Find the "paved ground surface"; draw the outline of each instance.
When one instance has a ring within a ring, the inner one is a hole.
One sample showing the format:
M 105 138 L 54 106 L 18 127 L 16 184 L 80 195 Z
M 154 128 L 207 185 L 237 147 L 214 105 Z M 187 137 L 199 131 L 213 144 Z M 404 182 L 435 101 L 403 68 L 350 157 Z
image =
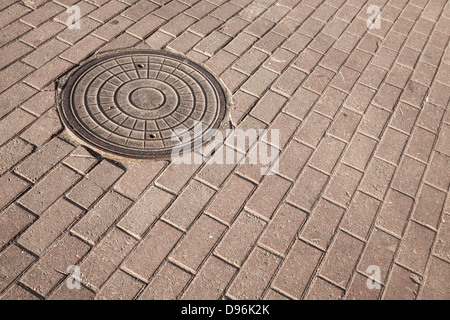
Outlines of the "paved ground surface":
M 1 0 L 0 9 L 0 295 L 2 299 L 328 299 L 450 299 L 450 112 L 448 108 L 450 89 L 450 3 L 444 0 L 310 0 L 208 1 L 186 0 Z M 277 175 L 261 175 L 257 165 L 176 165 L 167 161 L 116 162 L 97 156 L 65 135 L 55 107 L 55 80 L 92 54 L 125 47 L 163 49 L 179 52 L 210 68 L 233 93 L 232 119 L 236 127 L 281 129 L 281 156 Z M 82 15 L 80 30 L 67 30 L 67 6 L 77 3 Z M 381 6 L 381 29 L 367 30 L 368 5 Z M 78 265 L 82 275 L 82 288 L 69 290 L 67 267 Z M 381 288 L 369 290 L 365 282 L 379 266 Z

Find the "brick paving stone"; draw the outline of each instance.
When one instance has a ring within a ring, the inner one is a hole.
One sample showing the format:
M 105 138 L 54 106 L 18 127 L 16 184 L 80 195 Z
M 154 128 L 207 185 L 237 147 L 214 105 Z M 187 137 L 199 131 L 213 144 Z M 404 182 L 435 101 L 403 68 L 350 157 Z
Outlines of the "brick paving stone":
M 19 21 L 15 21 L 15 22 L 9 25 L 2 28 L 1 27 L 0 36 L 0 45 L 2 46 L 16 39 L 28 31 L 32 29 L 32 27 L 25 24 Z
M 51 109 L 43 115 L 21 135 L 21 138 L 36 146 L 40 146 L 42 145 L 53 136 L 63 128 L 59 120 L 58 114 L 55 109 Z
M 118 13 L 128 7 L 125 4 L 115 0 L 112 0 L 107 3 L 103 5 L 98 9 L 93 12 L 89 15 L 90 17 L 103 23 L 115 16 Z
M 345 141 L 350 141 L 357 127 L 361 120 L 362 116 L 346 108 L 342 108 L 331 127 L 329 133 Z
M 359 126 L 358 130 L 360 132 L 378 139 L 383 131 L 388 120 L 391 115 L 388 111 L 381 109 L 371 105 L 367 110 Z
M 30 184 L 11 173 L 8 172 L 0 178 L 1 183 L 0 192 L 2 195 L 0 202 L 0 208 L 4 208 L 7 205 L 26 190 Z
M 92 209 L 87 212 L 84 217 L 70 230 L 81 237 L 85 240 L 91 243 L 96 243 L 100 238 L 114 222 L 130 205 L 131 201 L 112 191 L 106 194 Z
M 363 239 L 366 239 L 368 236 L 372 225 L 375 219 L 377 212 L 381 205 L 380 201 L 369 196 L 361 192 L 356 192 L 351 202 L 341 225 L 341 228 L 346 231 Z
M 34 221 L 34 216 L 15 204 L 11 204 L 11 205 L 1 212 L 0 213 L 0 230 L 2 230 L 0 237 L 0 248 L 4 246 L 12 239 Z
M 37 215 L 41 215 L 47 208 L 73 185 L 79 180 L 80 176 L 70 169 L 62 165 L 58 165 L 53 169 L 41 180 L 38 183 L 19 199 L 19 203 L 30 210 Z
M 376 150 L 375 155 L 380 158 L 395 164 L 397 164 L 402 154 L 407 141 L 409 137 L 406 135 L 390 128 L 387 128 L 379 145 Z
M 197 44 L 194 48 L 194 49 L 203 54 L 207 56 L 212 56 L 218 51 L 227 43 L 232 38 L 218 31 L 213 31 L 213 32 Z
M 182 239 L 171 255 L 171 258 L 192 270 L 197 270 L 206 258 L 222 235 L 226 228 L 225 226 L 206 215 L 202 215 L 193 225 L 186 237 Z
M 375 94 L 375 90 L 367 87 L 360 84 L 356 84 L 346 100 L 343 105 L 347 108 L 361 113 L 365 112 Z
M 346 145 L 341 141 L 335 139 L 331 137 L 325 136 L 314 153 L 309 163 L 314 167 L 328 174 L 330 174 L 333 169 L 338 161 Z
M 276 291 L 272 289 L 270 289 L 266 295 L 264 299 L 267 300 L 290 300 L 290 299 Z
M 17 41 L 5 46 L 3 46 L 0 50 L 0 68 L 3 68 L 15 61 L 19 59 L 23 56 L 33 50 L 32 49 L 32 48 L 24 43 L 19 41 Z
M 364 170 L 376 146 L 376 141 L 362 134 L 356 133 L 353 138 L 348 147 L 342 159 L 343 162 L 352 166 L 360 170 Z
M 19 61 L 16 61 L 11 65 L 1 71 L 0 72 L 0 76 L 4 79 L 0 85 L 0 92 L 4 91 L 23 78 L 29 74 L 35 69 Z
M 23 176 L 34 183 L 38 179 L 61 160 L 75 148 L 58 138 L 54 138 L 46 144 L 40 147 L 40 148 L 17 167 L 16 168 L 15 172 Z
M 29 99 L 25 102 L 21 104 L 21 108 L 37 116 L 40 116 L 53 106 L 54 106 L 55 102 L 55 91 L 41 91 L 34 95 Z M 28 98 L 32 95 L 27 95 L 24 91 L 28 88 L 33 91 L 35 90 L 26 85 L 22 84 L 24 87 L 21 91 L 22 94 L 26 94 L 24 98 Z
M 159 7 L 154 3 L 148 1 L 140 0 L 140 1 L 134 4 L 128 9 L 124 11 L 121 15 L 125 17 L 136 21 L 142 18 L 147 15 L 154 10 Z
M 248 76 L 237 71 L 232 69 L 229 69 L 223 73 L 221 77 L 221 79 L 228 89 L 233 93 L 240 87 L 242 83 L 248 79 Z
M 287 293 L 296 298 L 301 298 L 317 267 L 320 259 L 323 253 L 319 250 L 297 239 L 287 258 L 283 263 L 278 273 L 273 282 L 273 286 L 278 289 L 282 290 Z
M 41 24 L 57 14 L 64 10 L 64 7 L 63 7 L 52 2 L 48 3 L 47 3 L 43 6 L 21 18 L 21 21 L 34 27 L 37 27 Z
M 43 89 L 48 84 L 53 81 L 59 76 L 66 71 L 70 69 L 73 65 L 72 63 L 61 59 L 57 57 L 48 62 L 40 68 L 35 71 L 25 78 L 24 82 L 39 90 Z
M 427 276 L 424 283 L 423 288 L 420 295 L 420 299 L 429 300 L 444 300 L 448 299 L 449 295 L 449 284 L 450 274 L 448 270 L 450 265 L 446 262 L 432 256 Z
M 369 267 L 376 265 L 380 270 L 380 282 L 384 284 L 389 272 L 389 270 L 394 258 L 395 253 L 400 241 L 391 235 L 377 229 L 374 229 L 367 243 L 357 269 L 368 276 L 372 276 Z
M 168 47 L 179 52 L 185 53 L 191 49 L 197 43 L 202 39 L 201 37 L 191 32 L 187 31 L 185 31 L 172 42 L 168 45 Z
M 131 208 L 118 224 L 119 227 L 136 236 L 141 238 L 149 226 L 155 221 L 174 198 L 172 195 L 164 191 L 153 186 L 151 186 L 135 204 Z
M 413 81 L 409 81 L 405 88 L 401 97 L 401 101 L 403 101 L 409 104 L 418 108 L 421 108 L 423 103 L 426 98 L 425 96 L 427 92 L 427 87 Z M 431 102 L 433 102 L 433 100 L 431 99 L 427 99 Z
M 373 281 L 366 276 L 356 273 L 350 285 L 348 290 L 346 291 L 345 300 L 378 300 L 381 293 L 381 289 L 373 288 L 375 289 L 368 289 L 367 285 L 368 281 Z
M 126 270 L 129 270 L 143 279 L 148 280 L 166 257 L 180 238 L 182 234 L 180 231 L 163 222 L 158 221 L 143 240 L 139 244 L 136 249 L 127 259 L 123 265 Z
M 260 65 L 266 60 L 267 56 L 267 54 L 259 50 L 255 49 L 251 49 L 241 56 L 233 66 L 233 68 L 245 74 L 249 75 L 255 71 L 258 67 Z
M 304 166 L 306 162 L 312 153 L 312 149 L 294 140 L 285 148 L 279 160 L 279 174 L 294 181 Z
M 257 188 L 255 192 L 252 196 L 247 203 L 246 208 L 259 214 L 270 219 L 272 216 L 277 206 L 286 193 L 291 184 L 290 182 L 278 176 L 274 175 L 267 175 L 263 181 Z
M 417 204 L 412 216 L 415 220 L 425 225 L 430 226 L 435 229 L 437 229 L 443 208 L 445 200 L 445 193 L 425 184 L 424 184 L 419 196 Z
M 0 117 L 4 116 L 36 93 L 37 91 L 33 88 L 23 83 L 16 83 L 15 85 L 0 94 L 0 101 L 2 108 L 0 111 Z M 23 113 L 13 113 L 17 117 Z M 2 131 L 2 137 L 4 134 Z M 3 119 L 2 122 L 6 119 Z
M 448 235 L 450 230 L 449 225 L 450 227 L 450 219 L 447 214 L 446 216 L 445 213 L 442 217 L 441 223 L 439 229 L 436 240 L 436 243 L 433 249 L 433 253 L 437 256 L 447 261 L 450 261 L 450 250 L 449 252 L 450 244 Z
M 275 90 L 286 96 L 291 96 L 297 89 L 302 82 L 306 78 L 306 74 L 294 68 L 290 67 L 284 71 L 280 77 L 276 80 L 272 87 Z
M 394 265 L 393 269 L 392 269 L 390 278 L 383 295 L 383 299 L 390 300 L 414 300 L 417 295 L 420 283 L 420 278 L 416 275 L 400 266 Z
M 397 106 L 391 120 L 390 126 L 397 129 L 407 133 L 411 133 L 411 131 L 419 114 L 419 110 L 408 105 L 402 102 L 400 102 Z M 422 110 L 421 114 L 424 112 Z M 419 120 L 420 123 L 420 117 Z
M 431 131 L 436 133 L 438 130 L 442 119 L 444 114 L 444 110 L 430 103 L 424 103 L 421 111 L 419 116 L 417 124 Z
M 336 238 L 323 262 L 321 269 L 320 274 L 328 278 L 341 286 L 346 287 L 349 283 L 352 272 L 355 267 L 361 253 L 363 249 L 364 243 L 342 232 L 338 232 Z
M 361 183 L 361 189 L 371 195 L 378 199 L 382 199 L 388 187 L 390 179 L 392 178 L 395 169 L 394 166 L 382 160 L 375 158 L 370 164 L 363 179 Z
M 286 53 L 289 57 L 289 53 L 283 50 L 285 49 L 279 47 L 283 41 L 286 39 L 283 35 L 276 33 L 276 25 L 273 30 L 269 32 L 260 39 L 253 46 L 267 53 L 272 53 L 275 49 L 279 48 L 280 49 L 282 53 Z
M 279 94 L 269 90 L 264 95 L 256 104 L 251 111 L 251 115 L 260 120 L 266 123 L 271 123 L 274 118 L 279 111 L 283 106 L 287 99 Z
M 184 13 L 182 13 L 177 16 L 161 27 L 160 30 L 175 37 L 182 33 L 184 31 L 190 26 L 196 22 L 197 20 Z
M 170 263 L 165 263 L 164 265 L 150 283 L 143 293 L 139 297 L 140 300 L 175 300 L 179 295 L 192 277 L 191 275 L 178 267 Z
M 223 24 L 223 21 L 220 20 L 211 16 L 206 16 L 196 23 L 189 28 L 190 31 L 201 37 L 204 37 Z
M 244 265 L 228 290 L 228 294 L 238 299 L 251 299 L 253 300 L 261 298 L 262 295 L 280 262 L 280 258 L 264 250 L 257 247 L 252 253 Z
M 202 1 L 197 3 L 190 8 L 185 11 L 185 13 L 197 19 L 201 19 L 202 18 L 213 10 L 218 7 L 214 4 L 209 2 L 207 2 Z
M 317 63 L 323 56 L 319 53 L 310 49 L 311 48 L 307 48 L 301 52 L 298 57 L 294 60 L 293 65 L 303 71 L 310 74 L 315 67 Z
M 6 10 L 0 12 L 0 17 L 2 21 L 0 25 L 1 29 L 7 25 L 17 19 L 32 11 L 30 9 L 26 7 L 19 3 L 16 3 L 6 8 Z
M 207 213 L 217 218 L 226 223 L 230 224 L 241 208 L 248 197 L 254 189 L 254 185 L 248 181 L 234 174 L 225 184 L 211 203 L 206 210 Z M 233 202 L 229 200 L 233 198 Z
M 97 163 L 97 159 L 85 148 L 81 146 L 79 146 L 66 158 L 63 160 L 64 164 L 81 173 L 84 174 L 96 163 Z
M 202 269 L 196 276 L 184 293 L 182 299 L 192 300 L 193 299 L 199 300 L 204 299 L 219 299 L 223 294 L 225 289 L 235 273 L 236 273 L 236 269 L 228 264 L 213 256 L 211 256 L 207 261 Z
M 156 180 L 156 184 L 174 193 L 178 193 L 193 175 L 200 166 L 201 165 L 195 164 L 179 164 L 171 163 Z
M 34 67 L 37 68 L 41 66 L 65 50 L 69 47 L 69 45 L 59 40 L 54 38 L 41 46 L 36 50 L 31 53 L 21 60 Z
M 425 170 L 426 166 L 420 162 L 409 157 L 405 157 L 400 165 L 398 172 L 396 176 L 393 181 L 392 186 L 400 191 L 412 196 L 415 196 L 419 186 L 420 182 Z
M 93 31 L 98 28 L 101 24 L 101 23 L 97 21 L 87 17 L 83 17 L 83 27 L 79 29 L 66 29 L 59 33 L 57 36 L 58 39 L 68 43 L 72 45 L 74 44 Z
M 2 291 L 13 282 L 15 278 L 19 276 L 35 259 L 35 257 L 13 244 L 12 244 L 0 253 L 0 269 L 2 276 L 0 279 L 0 292 Z
M 337 202 L 344 206 L 348 206 L 350 201 L 354 194 L 363 175 L 362 173 L 346 165 L 342 164 L 337 170 L 335 176 L 332 178 L 329 186 L 325 193 L 325 196 L 332 200 Z
M 169 222 L 184 230 L 185 230 L 191 225 L 193 221 L 211 198 L 215 192 L 214 190 L 207 186 L 196 180 L 193 180 L 172 204 L 162 217 L 164 220 Z
M 8 170 L 10 169 L 27 156 L 33 151 L 33 146 L 22 140 L 17 138 L 14 138 L 6 144 L 0 148 L 0 175 L 4 174 Z
M 307 46 L 310 42 L 311 38 L 303 34 L 296 32 L 295 32 L 283 43 L 282 47 L 287 49 L 297 54 L 301 53 Z M 310 53 L 309 59 L 314 58 L 314 56 L 318 56 L 319 55 L 315 54 Z M 294 64 L 296 63 L 299 58 L 298 57 L 295 61 L 294 59 Z M 300 60 L 298 63 L 300 64 Z
M 305 88 L 309 89 L 314 92 L 321 94 L 324 90 L 332 78 L 333 78 L 334 74 L 333 72 L 323 68 L 319 66 L 315 68 L 315 69 L 305 81 L 303 85 Z
M 305 121 L 300 129 L 295 136 L 298 139 L 302 142 L 304 142 L 312 146 L 317 146 L 324 135 L 331 121 L 327 118 L 317 113 L 313 112 L 309 118 Z
M 92 249 L 80 265 L 80 269 L 82 282 L 96 288 L 100 288 L 137 243 L 137 241 L 122 231 L 116 228 L 114 228 L 101 240 L 99 244 Z M 102 269 L 99 269 L 99 265 L 101 265 Z
M 260 243 L 265 246 L 283 255 L 287 253 L 290 245 L 295 237 L 301 225 L 303 224 L 307 217 L 306 213 L 288 204 L 283 204 L 279 209 L 261 238 Z
M 115 19 L 108 22 L 98 29 L 93 33 L 92 34 L 106 41 L 110 40 L 121 33 L 122 33 L 122 31 L 129 27 L 133 22 L 125 18 L 123 18 L 119 16 Z
M 306 300 L 341 300 L 344 295 L 344 291 L 328 282 L 318 277 L 316 277 L 312 283 L 311 287 L 309 291 L 305 297 Z
M 46 296 L 55 285 L 64 278 L 68 267 L 76 264 L 88 251 L 90 247 L 82 241 L 71 235 L 65 235 L 48 253 L 29 269 L 27 273 L 21 278 L 21 282 L 42 296 Z
M 37 118 L 28 113 L 20 109 L 16 109 L 0 121 L 0 132 L 1 136 L 0 141 L 0 146 L 6 142 L 13 137 L 27 126 Z
M 91 300 L 93 297 L 95 293 L 92 291 L 81 285 L 80 289 L 72 290 L 67 287 L 66 283 L 63 283 L 60 287 L 53 292 L 52 292 L 48 298 L 50 300 Z
M 10 289 L 5 292 L 5 294 L 0 297 L 3 300 L 13 300 L 17 301 L 22 300 L 39 300 L 39 298 L 28 290 L 17 284 L 14 284 Z
M 396 260 L 399 264 L 403 265 L 411 270 L 420 274 L 424 274 L 425 269 L 436 233 L 431 230 L 411 221 L 406 231 L 405 236 L 402 240 Z
M 165 166 L 167 162 L 161 161 L 156 162 L 137 162 L 130 168 L 126 172 L 115 185 L 115 190 L 135 200 L 144 190 Z
M 45 213 L 40 216 L 38 220 L 29 227 L 18 239 L 18 243 L 32 252 L 40 256 L 58 236 L 62 233 L 78 218 L 82 215 L 83 211 L 76 206 L 63 199 L 59 199 L 56 203 L 49 208 Z
M 448 170 L 450 167 L 450 158 L 447 156 L 438 152 L 434 152 L 433 158 L 430 164 L 430 168 L 427 173 L 425 180 L 438 187 L 442 189 L 447 190 L 450 184 L 450 175 Z
M 316 94 L 301 87 L 299 88 L 285 105 L 284 110 L 287 113 L 295 117 L 303 120 L 308 113 L 319 96 Z
M 299 177 L 296 183 L 295 183 L 286 200 L 308 211 L 310 211 L 314 205 L 318 200 L 321 193 L 328 179 L 328 176 L 314 169 L 307 167 L 302 173 Z
M 317 206 L 311 214 L 302 231 L 300 234 L 300 238 L 309 242 L 322 249 L 326 250 L 337 227 L 341 219 L 344 214 L 345 210 L 326 200 L 321 199 Z
M 88 173 L 83 180 L 78 183 L 74 188 L 67 193 L 67 198 L 78 204 L 86 209 L 92 205 L 122 174 L 123 170 L 104 160 Z
M 346 92 L 349 92 L 357 80 L 360 75 L 360 73 L 354 70 L 344 66 L 345 67 L 341 67 L 337 74 L 336 74 L 331 82 L 331 86 Z
M 431 154 L 432 149 L 436 138 L 436 136 L 432 133 L 419 127 L 417 127 L 414 131 L 407 149 L 405 153 L 411 156 L 422 161 L 427 162 Z
M 225 235 L 214 252 L 233 264 L 241 266 L 244 261 L 251 250 L 255 241 L 258 239 L 266 224 L 263 220 L 252 215 L 245 211 L 242 211 L 227 233 Z
M 277 74 L 269 70 L 260 67 L 242 86 L 242 90 L 255 95 L 256 96 L 260 97 L 268 86 L 279 76 Z

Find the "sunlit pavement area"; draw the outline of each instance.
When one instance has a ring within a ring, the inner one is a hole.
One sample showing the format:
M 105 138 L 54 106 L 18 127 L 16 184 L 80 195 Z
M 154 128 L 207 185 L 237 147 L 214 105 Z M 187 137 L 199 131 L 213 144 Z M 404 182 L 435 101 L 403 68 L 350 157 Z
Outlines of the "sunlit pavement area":
M 450 299 L 450 89 L 450 2 L 443 0 L 229 0 L 1 0 L 0 9 L 0 299 Z M 178 164 L 168 160 L 127 160 L 101 155 L 69 134 L 59 119 L 57 92 L 59 78 L 95 54 L 126 48 L 163 50 L 178 53 L 210 70 L 229 91 L 229 111 L 222 128 L 279 130 L 279 167 L 273 172 L 261 172 L 262 165 L 245 163 L 225 164 L 196 163 Z M 81 20 L 74 21 L 74 6 L 79 9 Z M 79 28 L 68 28 L 69 21 L 79 22 Z

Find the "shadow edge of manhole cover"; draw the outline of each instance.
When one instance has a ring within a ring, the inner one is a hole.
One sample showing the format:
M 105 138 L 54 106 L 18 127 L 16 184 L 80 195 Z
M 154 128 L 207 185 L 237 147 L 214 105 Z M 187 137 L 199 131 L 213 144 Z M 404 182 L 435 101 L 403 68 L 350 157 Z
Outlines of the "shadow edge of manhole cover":
M 73 86 L 77 84 L 82 76 L 87 72 L 99 66 L 99 64 L 112 59 L 136 55 L 153 55 L 161 57 L 166 57 L 191 68 L 200 74 L 209 84 L 214 91 L 216 98 L 217 109 L 216 120 L 210 125 L 208 129 L 219 129 L 229 115 L 229 105 L 231 102 L 231 94 L 221 80 L 212 73 L 208 68 L 177 53 L 162 50 L 140 49 L 122 49 L 95 55 L 81 62 L 75 67 L 59 78 L 57 89 L 57 108 L 60 119 L 63 124 L 67 139 L 76 140 L 77 143 L 94 151 L 107 158 L 111 158 L 117 160 L 130 160 L 134 159 L 151 160 L 170 160 L 172 147 L 165 150 L 158 150 L 146 149 L 140 150 L 117 147 L 112 147 L 110 143 L 99 137 L 84 128 L 76 121 L 71 102 Z M 212 134 L 202 136 L 202 144 L 205 144 Z M 194 139 L 190 141 L 190 149 L 192 150 L 196 141 Z M 206 99 L 205 106 L 209 103 Z

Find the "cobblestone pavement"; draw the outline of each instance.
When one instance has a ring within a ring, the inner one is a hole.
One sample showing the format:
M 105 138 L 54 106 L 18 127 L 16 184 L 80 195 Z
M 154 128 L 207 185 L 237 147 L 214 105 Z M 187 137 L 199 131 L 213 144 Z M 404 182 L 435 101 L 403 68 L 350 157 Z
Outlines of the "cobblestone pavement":
M 1 0 L 0 11 L 0 299 L 450 299 L 450 113 L 448 109 L 450 92 L 450 2 L 443 0 L 207 0 Z M 237 128 L 280 129 L 280 165 L 276 175 L 262 175 L 258 165 L 178 164 L 168 161 L 114 161 L 96 154 L 69 138 L 59 119 L 55 99 L 56 79 L 93 54 L 123 48 L 161 49 L 178 52 L 210 69 L 232 93 L 231 120 Z M 66 9 L 75 3 L 81 11 L 80 29 L 69 29 L 66 24 L 72 14 Z M 380 6 L 380 28 L 369 29 L 370 5 Z M 80 271 L 83 284 L 76 289 L 76 273 Z

